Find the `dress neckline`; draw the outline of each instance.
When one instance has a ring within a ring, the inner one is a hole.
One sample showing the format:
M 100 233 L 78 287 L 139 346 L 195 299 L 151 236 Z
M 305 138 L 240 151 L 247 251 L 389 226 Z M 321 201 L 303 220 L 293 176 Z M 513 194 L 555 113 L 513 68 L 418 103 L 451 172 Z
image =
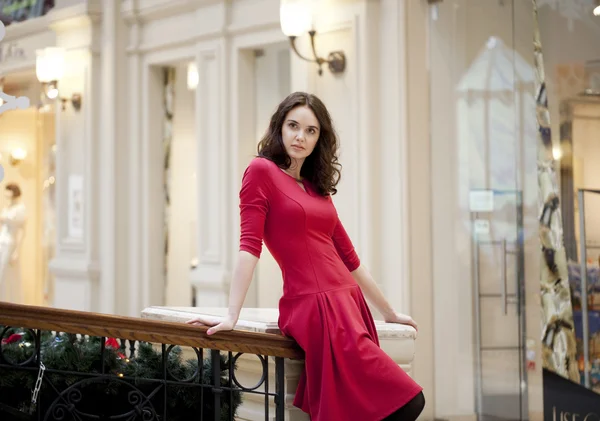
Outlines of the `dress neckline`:
M 299 179 L 297 179 L 283 170 L 283 169 L 277 166 L 281 173 L 285 175 L 285 176 L 293 181 L 297 186 L 298 187 L 302 189 L 303 193 L 308 194 L 306 195 L 311 196 L 310 191 L 309 193 L 309 188 L 307 185 L 306 180 L 305 178 Z
M 304 178 L 299 179 L 291 175 L 284 170 L 282 168 L 278 167 L 281 171 L 282 172 L 287 176 L 299 183 L 304 183 Z

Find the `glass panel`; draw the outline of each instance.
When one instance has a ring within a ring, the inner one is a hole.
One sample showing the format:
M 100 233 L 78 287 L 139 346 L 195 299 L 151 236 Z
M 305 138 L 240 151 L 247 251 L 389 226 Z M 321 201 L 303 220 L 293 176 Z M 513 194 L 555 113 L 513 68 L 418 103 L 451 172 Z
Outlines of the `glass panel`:
M 517 290 L 516 274 L 518 269 L 518 257 L 514 240 L 503 245 L 502 241 L 493 242 L 479 240 L 480 293 L 482 296 L 497 295 L 502 293 L 505 286 L 507 295 L 515 298 Z M 495 270 L 501 265 L 505 265 L 506 270 L 499 271 Z M 505 275 L 509 279 L 504 279 Z M 484 234 L 480 234 L 480 239 L 483 235 Z M 489 219 L 485 219 L 490 223 Z
M 491 350 L 482 352 L 482 405 L 485 410 L 485 414 L 489 417 L 496 417 L 499 419 L 507 419 L 516 420 L 521 419 L 519 410 L 521 403 L 521 395 L 513 392 L 520 389 L 521 376 L 519 371 L 514 370 L 514 367 L 519 365 L 520 358 L 520 353 L 514 350 Z
M 480 315 L 481 327 L 481 346 L 483 350 L 495 348 L 513 348 L 519 346 L 519 333 L 515 326 L 518 326 L 518 319 L 517 308 L 515 304 L 511 303 L 506 306 L 506 314 L 504 314 L 504 307 L 503 299 L 499 297 L 483 297 L 480 299 L 481 305 Z M 504 318 L 499 316 L 504 315 Z
M 447 0 L 430 5 L 430 35 L 431 121 L 434 290 L 434 319 L 436 326 L 461 326 L 452 336 L 444 329 L 435 329 L 435 365 L 445 370 L 436 370 L 435 415 L 437 419 L 519 420 L 529 419 L 527 362 L 526 357 L 527 332 L 525 280 L 530 279 L 539 292 L 539 273 L 530 262 L 539 261 L 537 209 L 536 139 L 533 52 L 533 16 L 531 2 L 487 0 Z M 533 313 L 539 326 L 539 310 Z

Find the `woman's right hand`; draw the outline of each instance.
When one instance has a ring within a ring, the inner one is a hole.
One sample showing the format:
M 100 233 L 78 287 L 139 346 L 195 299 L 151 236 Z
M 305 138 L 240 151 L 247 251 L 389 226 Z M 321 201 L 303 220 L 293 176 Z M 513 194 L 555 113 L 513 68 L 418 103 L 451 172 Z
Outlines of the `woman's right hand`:
M 212 335 L 220 331 L 226 331 L 233 330 L 237 321 L 232 318 L 228 316 L 224 318 L 214 318 L 203 316 L 199 316 L 194 318 L 187 321 L 186 324 L 198 326 L 212 326 L 206 331 L 207 335 Z

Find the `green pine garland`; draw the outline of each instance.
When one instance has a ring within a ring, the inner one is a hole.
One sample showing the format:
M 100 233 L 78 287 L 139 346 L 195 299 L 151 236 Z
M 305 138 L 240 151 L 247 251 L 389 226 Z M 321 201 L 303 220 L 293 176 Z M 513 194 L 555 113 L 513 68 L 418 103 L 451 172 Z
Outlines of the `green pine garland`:
M 137 388 L 147 397 L 161 384 L 147 379 L 163 379 L 162 353 L 148 343 L 138 342 L 136 358 L 125 359 L 121 349 L 105 347 L 104 360 L 104 371 L 115 375 L 109 379 L 87 383 L 77 388 L 82 392 L 81 400 L 76 406 L 78 410 L 91 414 L 109 416 L 125 413 L 133 408 L 127 399 L 136 399 L 129 394 Z M 84 379 L 76 373 L 102 373 L 101 353 L 102 339 L 97 337 L 77 337 L 77 335 L 61 333 L 56 337 L 47 331 L 41 334 L 41 359 L 47 369 L 44 377 L 60 392 Z M 213 419 L 214 413 L 213 403 L 214 399 L 211 388 L 190 387 L 183 384 L 167 385 L 167 412 L 169 421 L 197 419 L 202 406 L 204 419 Z M 37 371 L 18 370 L 12 367 L 0 367 L 0 419 L 4 419 L 2 407 L 10 406 L 24 412 L 28 411 L 31 401 L 31 394 L 37 378 Z M 14 333 L 24 334 L 21 339 L 13 343 L 2 345 L 3 357 L 0 362 L 23 363 L 35 354 L 35 339 L 31 331 L 20 329 L 10 329 L 0 339 L 5 339 Z M 169 353 L 167 367 L 174 381 L 191 378 L 198 368 L 198 359 L 183 360 L 181 347 L 175 346 Z M 43 415 L 57 396 L 53 388 L 44 382 L 41 393 L 40 410 Z M 230 392 L 223 392 L 221 399 L 221 421 L 230 420 Z M 202 384 L 212 385 L 212 365 L 210 359 L 203 359 Z M 158 419 L 162 418 L 163 392 L 161 388 L 152 400 Z M 221 386 L 228 386 L 228 360 L 221 354 Z M 241 393 L 237 391 L 231 394 L 234 417 L 241 402 Z M 60 370 L 62 373 L 50 373 L 49 370 Z M 0 326 L 0 334 L 5 327 Z

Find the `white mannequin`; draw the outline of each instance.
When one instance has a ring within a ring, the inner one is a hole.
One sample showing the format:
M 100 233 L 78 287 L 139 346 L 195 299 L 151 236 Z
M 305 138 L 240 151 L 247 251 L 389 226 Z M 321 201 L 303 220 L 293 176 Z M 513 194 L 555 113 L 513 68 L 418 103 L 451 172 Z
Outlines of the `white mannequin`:
M 0 301 L 4 301 L 22 304 L 24 302 L 22 282 L 20 274 L 19 253 L 24 233 L 24 228 L 26 220 L 26 210 L 24 204 L 20 201 L 21 192 L 19 187 L 15 184 L 8 184 L 5 188 L 5 195 L 9 202 L 7 206 L 0 212 Z
M 30 104 L 30 99 L 24 96 L 18 97 L 12 96 L 0 91 L 0 97 L 4 102 L 0 107 L 0 114 L 4 112 L 4 111 L 20 109 L 27 109 Z

